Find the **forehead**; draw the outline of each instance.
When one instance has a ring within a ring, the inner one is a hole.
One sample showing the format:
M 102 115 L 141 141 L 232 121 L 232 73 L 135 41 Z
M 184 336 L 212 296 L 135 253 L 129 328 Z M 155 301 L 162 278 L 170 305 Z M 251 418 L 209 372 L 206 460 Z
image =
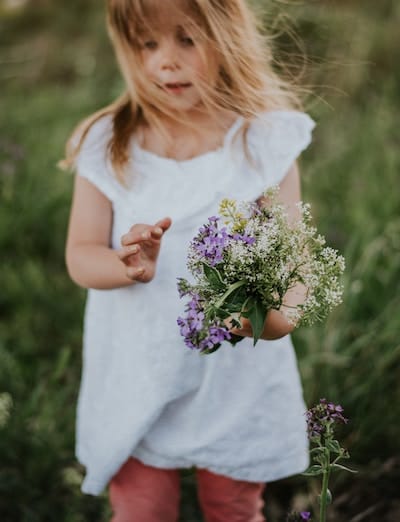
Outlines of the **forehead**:
M 188 30 L 199 29 L 204 26 L 194 0 L 131 0 L 131 5 L 132 9 L 129 18 L 130 23 L 134 34 L 138 35 L 145 34 L 149 32 L 165 33 L 175 31 L 178 26 Z

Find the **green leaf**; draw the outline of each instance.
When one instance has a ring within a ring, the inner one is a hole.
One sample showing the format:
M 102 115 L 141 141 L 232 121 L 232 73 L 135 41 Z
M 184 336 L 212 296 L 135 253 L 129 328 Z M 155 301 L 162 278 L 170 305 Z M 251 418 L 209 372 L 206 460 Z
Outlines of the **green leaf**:
M 221 290 L 225 289 L 225 285 L 222 279 L 220 274 L 216 268 L 207 265 L 207 264 L 203 263 L 203 267 L 204 273 L 206 277 L 212 288 L 217 290 Z
M 238 343 L 244 339 L 244 337 L 239 335 L 231 334 L 231 339 L 229 341 L 232 346 L 234 346 Z
M 235 308 L 235 311 L 241 311 L 243 304 L 246 300 L 247 299 L 246 290 L 244 286 L 240 286 L 240 287 L 236 289 L 232 292 L 226 297 L 225 302 L 228 306 L 229 304 L 231 308 Z
M 327 440 L 326 443 L 326 447 L 331 451 L 338 454 L 341 452 L 341 448 L 339 442 L 336 440 Z
M 213 315 L 217 317 L 222 320 L 226 319 L 226 318 L 230 317 L 231 313 L 224 308 L 218 307 L 213 307 L 212 312 L 213 310 Z
M 309 450 L 310 455 L 322 453 L 324 450 L 324 448 L 320 447 L 315 447 L 311 449 L 310 448 L 310 452 Z
M 323 474 L 323 470 L 321 466 L 317 465 L 311 465 L 306 471 L 302 473 L 302 475 L 307 476 L 315 476 Z
M 339 469 L 353 473 L 358 473 L 358 471 L 354 470 L 351 469 L 345 466 L 336 463 L 331 465 L 332 468 Z
M 261 335 L 263 331 L 267 312 L 268 311 L 262 303 L 255 299 L 252 299 L 249 303 L 250 305 L 249 310 L 245 313 L 242 314 L 249 319 L 252 328 L 253 334 L 253 345 L 255 346 Z
M 243 287 L 246 283 L 246 281 L 240 280 L 230 285 L 221 297 L 220 297 L 215 305 L 217 308 L 222 307 L 232 293 L 236 292 L 238 288 Z M 219 272 L 218 275 L 220 277 Z M 224 288 L 225 290 L 225 285 Z

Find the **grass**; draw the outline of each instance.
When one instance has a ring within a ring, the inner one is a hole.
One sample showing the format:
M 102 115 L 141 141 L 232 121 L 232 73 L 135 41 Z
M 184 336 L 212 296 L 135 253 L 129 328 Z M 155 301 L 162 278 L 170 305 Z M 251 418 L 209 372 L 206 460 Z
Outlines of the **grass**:
M 85 293 L 69 281 L 64 265 L 63 254 L 73 177 L 56 169 L 66 138 L 78 120 L 117 96 L 123 87 L 103 27 L 103 13 L 94 0 L 73 0 L 67 5 L 60 0 L 50 3 L 43 0 L 12 12 L 0 1 L 0 80 L 2 84 L 0 132 L 0 244 L 1 248 L 0 297 L 0 391 L 11 393 L 13 405 L 8 423 L 0 431 L 0 518 L 6 522 L 72 522 L 109 520 L 106 498 L 83 497 L 79 491 L 82 470 L 76 463 L 73 453 L 75 404 L 79 386 L 81 355 L 81 324 Z M 295 341 L 308 404 L 323 396 L 342 404 L 351 421 L 343 436 L 354 463 L 361 471 L 353 483 L 379 470 L 398 450 L 400 331 L 400 199 L 397 188 L 400 166 L 398 113 L 400 98 L 398 27 L 400 7 L 389 1 L 330 1 L 324 2 L 274 2 L 272 12 L 283 7 L 290 16 L 310 58 L 303 83 L 315 86 L 316 95 L 308 97 L 307 106 L 318 124 L 313 145 L 301 159 L 304 199 L 311 202 L 317 225 L 332 246 L 340 249 L 346 257 L 345 300 L 325 324 L 295 332 Z M 289 505 L 307 486 L 303 479 L 296 478 L 271 487 L 269 495 L 272 522 L 279 522 L 283 515 L 276 506 Z M 183 476 L 182 518 L 187 522 L 200 521 L 192 475 L 187 471 Z M 276 41 L 282 55 L 298 49 L 293 39 L 281 34 Z M 339 478 L 336 484 L 338 491 L 344 486 Z

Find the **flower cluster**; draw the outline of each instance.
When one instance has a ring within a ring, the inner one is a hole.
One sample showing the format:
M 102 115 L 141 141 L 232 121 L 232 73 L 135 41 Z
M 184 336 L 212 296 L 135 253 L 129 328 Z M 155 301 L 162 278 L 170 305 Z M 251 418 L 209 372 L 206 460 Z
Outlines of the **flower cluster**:
M 334 424 L 346 424 L 348 420 L 343 415 L 343 410 L 342 406 L 333 404 L 322 398 L 318 404 L 306 412 L 307 425 L 308 429 L 308 435 L 311 440 L 318 437 L 326 437 L 330 435 Z
M 187 346 L 194 349 L 198 349 L 202 351 L 212 351 L 216 345 L 220 345 L 225 340 L 230 340 L 232 335 L 226 327 L 221 325 L 216 321 L 210 321 L 205 316 L 204 309 L 204 305 L 199 295 L 193 294 L 185 309 L 187 315 L 183 318 L 179 317 L 177 321 L 180 328 L 181 335 L 185 338 L 185 342 Z M 181 295 L 185 290 L 181 289 L 180 291 Z
M 218 225 L 219 217 L 213 216 L 208 219 L 208 223 L 199 229 L 198 235 L 193 239 L 192 246 L 193 252 L 195 256 L 201 259 L 213 266 L 223 261 L 223 252 L 229 240 L 229 236 L 226 230 L 226 228 L 218 229 Z
M 241 327 L 241 318 L 247 318 L 251 323 L 255 345 L 262 333 L 267 312 L 273 309 L 282 311 L 290 322 L 297 326 L 324 319 L 333 307 L 341 302 L 342 287 L 339 281 L 344 269 L 344 259 L 333 249 L 325 246 L 325 240 L 311 224 L 310 206 L 299 203 L 299 220 L 291 219 L 283 206 L 277 202 L 277 187 L 265 193 L 268 203 L 261 208 L 255 203 L 238 203 L 233 200 L 223 200 L 220 205 L 219 216 L 212 216 L 189 244 L 188 267 L 195 280 L 193 284 L 184 279 L 179 279 L 178 288 L 181 296 L 189 295 L 192 302 L 186 306 L 186 316 L 177 319 L 187 346 L 208 353 L 217 350 L 224 339 L 234 345 L 240 338 L 234 335 L 229 336 L 229 326 Z

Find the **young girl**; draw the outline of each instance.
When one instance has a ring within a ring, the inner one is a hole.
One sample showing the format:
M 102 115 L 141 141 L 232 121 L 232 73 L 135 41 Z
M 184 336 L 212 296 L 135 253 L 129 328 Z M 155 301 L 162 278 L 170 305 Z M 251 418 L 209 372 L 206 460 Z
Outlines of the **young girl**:
M 184 346 L 176 321 L 183 308 L 176 287 L 177 277 L 187 277 L 186 256 L 188 244 L 201 225 L 216 212 L 222 197 L 260 201 L 265 188 L 280 183 L 280 196 L 295 215 L 294 205 L 300 198 L 299 177 L 295 159 L 309 143 L 314 122 L 298 108 L 294 93 L 273 71 L 268 49 L 256 28 L 255 19 L 243 0 L 108 0 L 108 27 L 127 88 L 125 95 L 78 126 L 68 146 L 67 160 L 77 170 L 65 257 L 70 276 L 79 285 L 89 289 L 84 326 L 84 359 L 77 420 L 77 457 L 88 471 L 81 490 L 98 496 L 108 483 L 114 522 L 176 522 L 179 515 L 179 468 L 196 468 L 199 500 L 206 522 L 264 521 L 262 495 L 264 483 L 302 472 L 309 462 L 302 392 L 290 335 L 291 327 L 278 310 L 268 313 L 262 340 L 253 348 L 249 324 L 238 332 L 246 338 L 234 348 L 227 344 L 214 354 L 203 357 Z

